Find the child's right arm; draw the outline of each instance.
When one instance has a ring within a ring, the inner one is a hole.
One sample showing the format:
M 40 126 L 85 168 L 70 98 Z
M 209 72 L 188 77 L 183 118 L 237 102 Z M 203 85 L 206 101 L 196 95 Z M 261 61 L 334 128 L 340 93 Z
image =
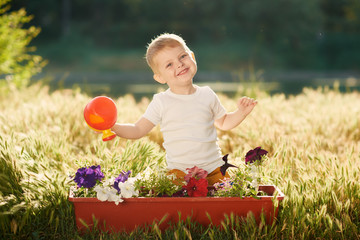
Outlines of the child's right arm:
M 138 139 L 144 136 L 152 130 L 152 129 L 155 125 L 147 119 L 143 117 L 142 117 L 134 124 L 122 124 L 116 123 L 111 129 L 112 131 L 116 133 L 117 136 L 128 139 Z

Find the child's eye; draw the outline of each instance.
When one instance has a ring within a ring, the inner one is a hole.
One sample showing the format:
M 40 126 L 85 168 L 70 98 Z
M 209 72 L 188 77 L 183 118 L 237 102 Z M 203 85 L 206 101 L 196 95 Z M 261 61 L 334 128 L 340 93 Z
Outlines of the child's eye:
M 181 57 L 181 59 L 186 57 L 187 55 L 188 54 L 183 54 Z
M 170 63 L 166 65 L 166 69 L 167 68 L 172 66 L 172 63 Z

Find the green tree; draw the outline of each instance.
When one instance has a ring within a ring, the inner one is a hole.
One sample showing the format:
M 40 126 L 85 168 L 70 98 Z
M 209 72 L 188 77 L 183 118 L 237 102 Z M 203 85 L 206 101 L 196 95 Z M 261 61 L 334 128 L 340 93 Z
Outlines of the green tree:
M 35 51 L 35 47 L 30 47 L 29 44 L 33 38 L 39 34 L 40 29 L 31 25 L 29 28 L 24 28 L 24 24 L 29 23 L 33 16 L 27 16 L 26 10 L 22 8 L 20 10 L 9 12 L 10 7 L 9 0 L 0 0 L 0 86 L 12 84 L 19 88 L 27 86 L 29 84 L 31 77 L 40 72 L 46 63 L 41 56 L 35 55 L 30 53 Z

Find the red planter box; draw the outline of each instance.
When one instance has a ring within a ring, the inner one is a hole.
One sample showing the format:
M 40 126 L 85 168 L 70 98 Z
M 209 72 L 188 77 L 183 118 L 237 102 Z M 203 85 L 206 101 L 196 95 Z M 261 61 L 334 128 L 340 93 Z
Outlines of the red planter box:
M 102 202 L 95 198 L 69 198 L 69 202 L 73 202 L 75 210 L 76 223 L 79 230 L 86 229 L 80 220 L 81 218 L 89 227 L 93 227 L 93 216 L 99 221 L 98 226 L 103 229 L 114 231 L 125 231 L 129 232 L 133 230 L 138 226 L 148 226 L 152 224 L 155 219 L 159 221 L 166 215 L 165 221 L 160 225 L 160 229 L 165 229 L 170 221 L 174 223 L 178 222 L 180 219 L 184 221 L 189 217 L 193 220 L 203 225 L 207 225 L 211 223 L 208 216 L 210 215 L 212 224 L 220 226 L 225 214 L 229 216 L 233 213 L 237 216 L 246 217 L 250 211 L 253 213 L 257 221 L 259 221 L 261 213 L 264 212 L 267 224 L 271 224 L 278 213 L 278 208 L 274 207 L 273 201 L 275 197 L 280 201 L 284 199 L 284 194 L 275 186 L 259 186 L 259 190 L 266 192 L 270 196 L 261 196 L 259 200 L 251 197 L 240 198 L 242 197 L 181 197 L 129 198 L 125 200 L 117 205 L 113 202 Z M 277 196 L 272 195 L 277 191 Z

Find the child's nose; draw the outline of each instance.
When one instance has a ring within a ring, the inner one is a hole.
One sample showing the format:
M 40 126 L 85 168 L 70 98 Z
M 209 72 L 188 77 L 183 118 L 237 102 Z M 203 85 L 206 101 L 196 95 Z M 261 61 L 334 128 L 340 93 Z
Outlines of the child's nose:
M 177 64 L 177 68 L 179 68 L 183 66 L 183 62 L 180 60 L 178 60 Z

